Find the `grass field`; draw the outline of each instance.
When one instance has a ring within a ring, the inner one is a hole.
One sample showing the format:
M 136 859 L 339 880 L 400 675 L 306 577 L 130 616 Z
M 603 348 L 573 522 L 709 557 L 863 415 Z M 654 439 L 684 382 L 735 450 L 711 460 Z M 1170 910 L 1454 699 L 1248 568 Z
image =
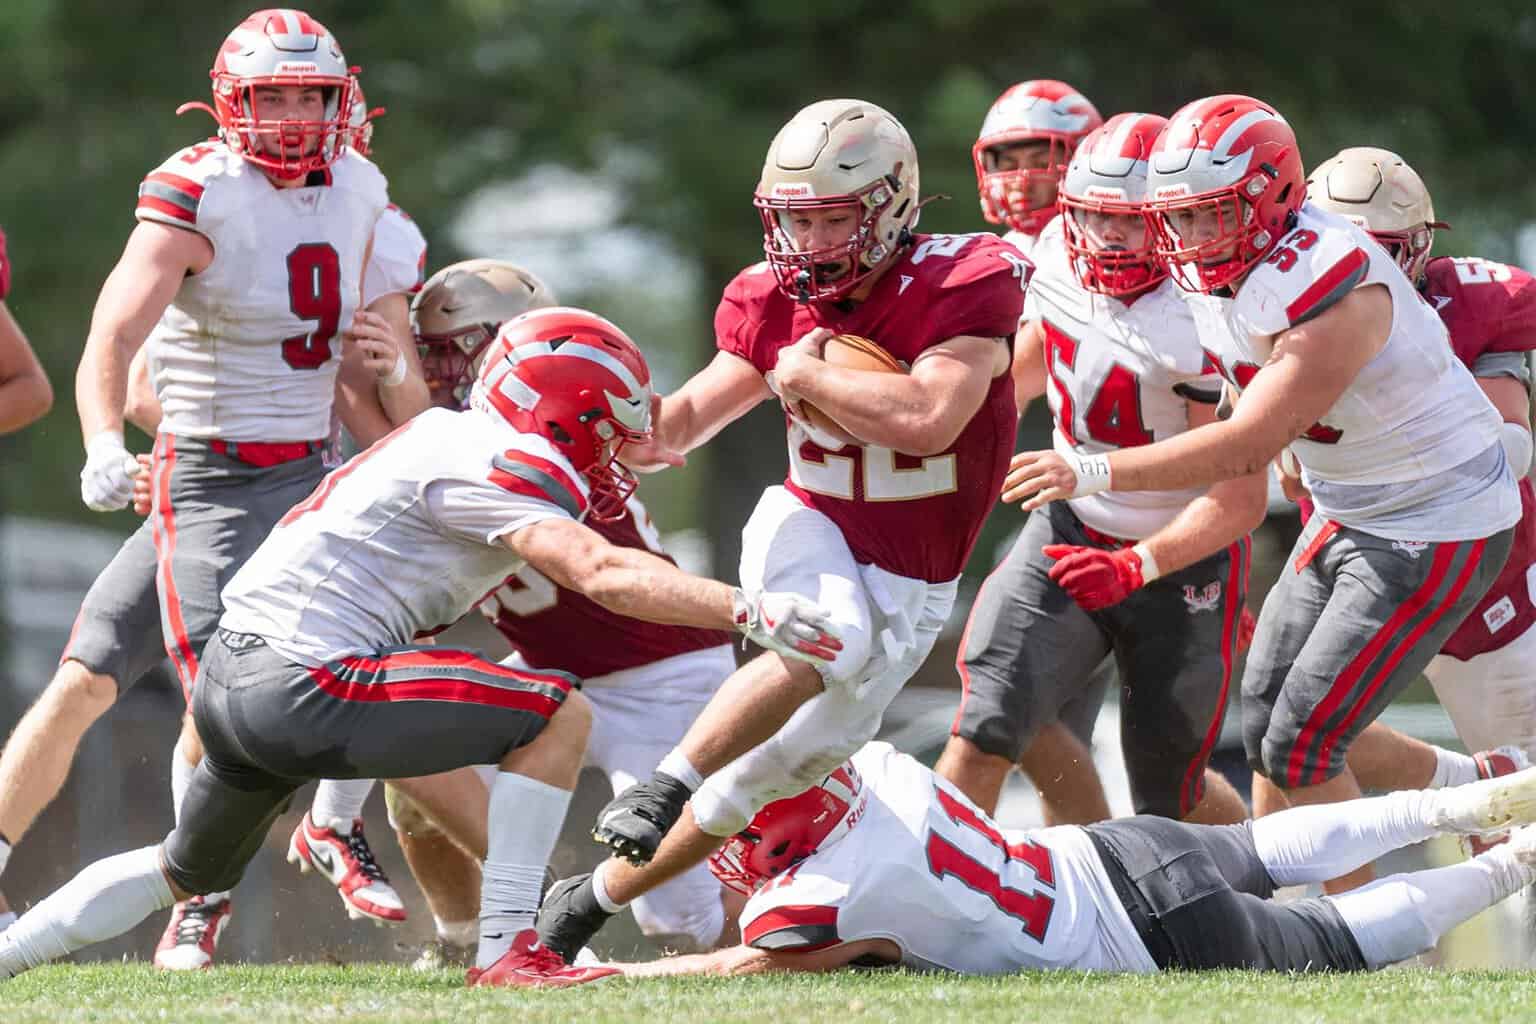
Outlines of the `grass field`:
M 903 1021 L 1028 1022 L 1103 1024 L 1110 1021 L 1229 1022 L 1260 1024 L 1325 1021 L 1485 1023 L 1536 1019 L 1536 973 L 1400 969 L 1372 975 L 1287 977 L 1232 973 L 1116 977 L 1064 973 L 972 978 L 891 972 L 766 978 L 621 981 L 547 993 L 465 990 L 455 974 L 415 975 L 398 967 L 228 967 L 197 975 L 167 975 L 136 965 L 50 966 L 0 984 L 0 1021 L 10 1024 L 64 1021 L 121 1022 L 418 1022 L 443 1021 L 459 1024 L 535 1024 L 539 1022 L 650 1022 L 654 1024 L 729 1021 L 813 1022 Z

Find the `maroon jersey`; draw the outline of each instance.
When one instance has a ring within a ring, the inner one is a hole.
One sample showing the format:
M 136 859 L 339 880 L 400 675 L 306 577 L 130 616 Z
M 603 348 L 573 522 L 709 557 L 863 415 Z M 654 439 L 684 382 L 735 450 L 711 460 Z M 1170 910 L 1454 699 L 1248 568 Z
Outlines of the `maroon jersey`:
M 1536 280 L 1522 269 L 1476 258 L 1438 258 L 1429 262 L 1422 291 L 1427 301 L 1434 306 L 1447 327 L 1454 353 L 1474 374 L 1479 357 L 1492 353 L 1524 352 L 1536 348 Z M 1536 491 L 1528 477 L 1520 482 L 1522 513 L 1507 562 L 1492 587 L 1442 648 L 1443 653 L 1465 660 L 1502 647 L 1536 623 L 1536 612 L 1526 574 L 1536 561 Z
M 634 668 L 680 654 L 730 643 L 734 636 L 729 632 L 647 622 L 617 614 L 581 595 L 561 587 L 528 565 L 480 603 L 481 610 L 532 668 L 557 668 L 587 679 Z M 647 550 L 667 558 L 649 516 L 638 500 L 632 498 L 623 516 L 610 522 L 591 521 L 587 524 L 615 545 Z
M 796 422 L 789 419 L 790 470 L 786 485 L 803 503 L 824 513 L 839 526 L 856 560 L 906 577 L 941 583 L 960 575 L 986 516 L 997 500 L 1012 449 L 1017 417 L 1010 374 L 994 379 L 980 408 L 947 450 L 922 458 L 871 445 L 826 449 L 812 442 Z M 719 349 L 747 359 L 761 374 L 774 369 L 778 352 L 817 326 L 870 338 L 908 365 L 924 350 L 957 336 L 1013 337 L 1032 265 L 1007 243 L 992 235 L 919 235 L 878 281 L 863 302 L 800 304 L 782 293 L 765 263 L 745 269 L 727 287 L 714 320 Z

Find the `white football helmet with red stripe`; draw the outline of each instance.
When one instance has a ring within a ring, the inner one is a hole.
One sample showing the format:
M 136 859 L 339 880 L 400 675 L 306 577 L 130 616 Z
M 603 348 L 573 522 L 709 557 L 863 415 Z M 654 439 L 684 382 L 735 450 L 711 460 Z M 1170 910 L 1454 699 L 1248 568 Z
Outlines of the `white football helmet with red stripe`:
M 1149 287 L 1167 276 L 1166 266 L 1156 258 L 1153 233 L 1145 215 L 1148 158 L 1168 119 L 1149 113 L 1120 113 L 1087 136 L 1076 149 L 1060 188 L 1059 204 L 1063 213 L 1064 239 L 1073 272 L 1084 287 L 1108 295 L 1124 295 Z M 1123 239 L 1107 239 L 1093 227 L 1105 215 L 1116 218 L 1135 218 L 1122 230 Z
M 745 829 L 728 839 L 708 860 L 710 870 L 724 886 L 750 896 L 766 882 L 842 838 L 862 818 L 869 796 L 851 760 L 831 773 L 823 782 L 798 795 L 772 802 L 761 809 Z
M 1418 285 L 1424 276 L 1433 242 L 1434 229 L 1450 226 L 1436 220 L 1430 194 L 1417 172 L 1394 152 L 1374 147 L 1350 147 L 1341 151 L 1316 168 L 1307 180 L 1307 199 L 1314 205 L 1342 216 L 1361 227 L 1388 251 L 1412 282 Z
M 1250 97 L 1228 93 L 1191 102 L 1174 114 L 1154 148 L 1149 163 L 1148 206 L 1158 237 L 1158 254 L 1167 261 L 1175 280 L 1187 290 L 1209 292 L 1234 284 L 1259 262 L 1289 229 L 1305 198 L 1305 175 L 1293 129 L 1272 106 Z
M 1080 141 L 1104 122 L 1095 106 L 1070 85 L 1053 79 L 1021 81 L 1003 92 L 989 109 L 972 150 L 982 212 L 988 223 L 1004 224 L 1025 234 L 1036 235 L 1057 212 L 1053 194 L 1048 202 L 1031 206 L 1031 185 L 1039 180 L 1059 184 Z M 999 151 L 1007 147 L 1038 141 L 1048 142 L 1046 166 L 1039 168 L 998 168 Z
M 621 329 L 604 318 L 584 310 L 553 306 L 525 313 L 503 324 L 485 356 L 470 396 L 470 406 L 507 421 L 515 430 L 544 437 L 589 481 L 591 516 L 604 521 L 619 517 L 638 483 L 634 475 L 615 459 L 625 443 L 641 443 L 650 439 L 652 396 L 649 369 L 642 353 Z
M 338 158 L 351 137 L 356 68 L 349 66 L 333 34 L 309 14 L 295 9 L 263 9 L 248 16 L 225 38 L 210 73 L 213 83 L 213 108 L 201 102 L 183 103 L 177 113 L 196 108 L 210 112 L 219 124 L 221 137 L 231 150 L 274 177 L 291 180 L 330 166 Z M 324 97 L 324 116 L 318 120 L 289 119 L 267 120 L 256 117 L 255 93 L 258 88 L 272 86 L 321 87 Z M 275 141 L 277 154 L 268 148 Z

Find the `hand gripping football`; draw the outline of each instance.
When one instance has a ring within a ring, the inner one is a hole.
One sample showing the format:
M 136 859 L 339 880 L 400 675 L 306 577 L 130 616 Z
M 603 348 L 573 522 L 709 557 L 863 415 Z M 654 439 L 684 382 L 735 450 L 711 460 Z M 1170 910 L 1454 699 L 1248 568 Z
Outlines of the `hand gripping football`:
M 829 339 L 823 347 L 823 360 L 831 365 L 868 371 L 906 373 L 908 369 L 889 352 L 870 339 L 850 334 L 839 334 Z M 863 443 L 824 412 L 807 401 L 802 401 L 800 407 L 805 419 L 819 432 L 847 444 L 859 444 Z

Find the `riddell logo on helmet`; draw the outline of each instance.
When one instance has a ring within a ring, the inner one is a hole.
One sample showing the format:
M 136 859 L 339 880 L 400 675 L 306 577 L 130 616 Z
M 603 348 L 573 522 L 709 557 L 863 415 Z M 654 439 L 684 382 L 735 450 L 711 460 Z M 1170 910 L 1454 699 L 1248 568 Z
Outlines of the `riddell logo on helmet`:
M 1091 186 L 1084 190 L 1084 198 L 1123 201 L 1127 201 L 1125 189 L 1105 186 Z
M 777 198 L 798 198 L 815 197 L 814 189 L 807 183 L 777 183 L 770 189 L 770 195 Z
M 313 62 L 301 62 L 285 61 L 279 63 L 274 70 L 276 74 L 315 74 L 319 73 L 318 65 Z
M 1185 182 L 1158 186 L 1154 191 L 1154 199 L 1168 199 L 1185 197 L 1192 194 L 1190 186 Z

